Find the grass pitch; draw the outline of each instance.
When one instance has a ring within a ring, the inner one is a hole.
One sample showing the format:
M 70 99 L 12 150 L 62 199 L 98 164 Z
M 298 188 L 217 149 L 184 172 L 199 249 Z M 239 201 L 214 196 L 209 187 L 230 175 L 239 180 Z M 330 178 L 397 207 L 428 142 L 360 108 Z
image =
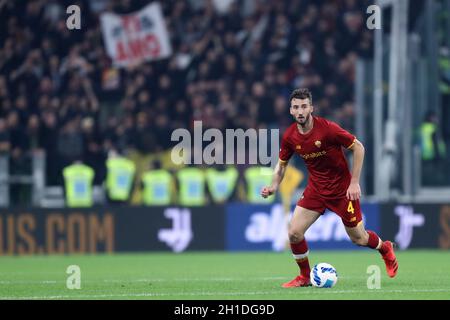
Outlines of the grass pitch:
M 389 299 L 450 299 L 450 252 L 442 251 L 410 251 L 398 252 L 399 272 L 396 278 L 391 279 L 386 275 L 384 264 L 378 252 L 366 251 L 312 251 L 310 255 L 311 266 L 320 262 L 328 262 L 336 267 L 339 277 L 337 285 L 332 289 L 308 288 L 283 289 L 279 286 L 297 275 L 297 267 L 289 252 L 279 253 L 161 253 L 67 256 L 0 257 L 0 299 L 128 299 L 201 300 L 252 299 L 263 300 L 294 299 L 298 300 L 313 299 Z M 67 277 L 66 270 L 69 265 L 79 265 L 81 272 L 81 289 L 69 290 L 66 286 Z M 367 268 L 371 265 L 379 265 L 381 272 L 381 289 L 367 289 Z

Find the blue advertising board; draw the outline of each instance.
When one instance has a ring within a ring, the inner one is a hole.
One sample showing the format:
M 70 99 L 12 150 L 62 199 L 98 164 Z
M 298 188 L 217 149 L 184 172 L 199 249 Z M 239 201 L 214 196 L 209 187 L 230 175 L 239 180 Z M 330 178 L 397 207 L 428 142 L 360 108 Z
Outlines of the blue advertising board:
M 290 214 L 285 214 L 282 204 L 262 205 L 257 205 L 239 204 L 228 204 L 225 209 L 226 231 L 225 245 L 227 250 L 234 251 L 251 251 L 256 250 L 265 251 L 269 250 L 278 251 L 283 251 L 287 243 L 287 222 L 290 218 Z M 340 217 L 331 212 L 327 211 L 310 227 L 305 236 L 311 249 L 360 249 L 350 241 Z M 375 204 L 362 203 L 361 206 L 366 229 L 379 233 L 379 206 Z

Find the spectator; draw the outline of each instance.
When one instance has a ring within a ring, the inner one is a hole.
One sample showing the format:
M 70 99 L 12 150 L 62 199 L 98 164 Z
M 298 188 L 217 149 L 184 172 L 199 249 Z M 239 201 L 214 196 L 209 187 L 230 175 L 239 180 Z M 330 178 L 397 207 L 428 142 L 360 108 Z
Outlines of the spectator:
M 62 161 L 62 168 L 76 161 L 81 161 L 83 158 L 84 146 L 82 136 L 79 131 L 79 118 L 74 118 L 70 120 L 62 127 L 61 132 L 58 137 L 57 148 Z
M 83 142 L 83 163 L 91 167 L 95 172 L 94 184 L 101 184 L 104 180 L 106 173 L 105 163 L 106 159 L 106 154 L 103 149 L 103 142 L 100 136 L 97 134 L 95 126 L 94 119 L 90 117 L 85 117 L 81 122 L 81 127 Z
M 60 171 L 63 167 L 61 163 L 60 155 L 58 151 L 58 133 L 57 118 L 55 113 L 50 111 L 45 111 L 42 115 L 41 122 L 41 145 L 46 152 L 47 165 L 46 166 L 46 178 L 47 184 L 52 185 L 59 183 Z M 55 164 L 50 166 L 50 163 Z
M 10 138 L 9 133 L 7 127 L 6 121 L 4 119 L 0 118 L 0 154 L 2 154 L 9 153 L 10 149 Z

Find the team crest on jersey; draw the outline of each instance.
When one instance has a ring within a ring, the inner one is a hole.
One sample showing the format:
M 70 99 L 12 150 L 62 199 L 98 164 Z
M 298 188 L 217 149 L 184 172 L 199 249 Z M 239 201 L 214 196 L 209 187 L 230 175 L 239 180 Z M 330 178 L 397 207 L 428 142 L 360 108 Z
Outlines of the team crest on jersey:
M 318 140 L 316 141 L 315 142 L 316 147 L 320 148 L 321 146 L 321 141 Z
M 296 145 L 296 150 L 301 150 L 301 146 L 300 145 Z

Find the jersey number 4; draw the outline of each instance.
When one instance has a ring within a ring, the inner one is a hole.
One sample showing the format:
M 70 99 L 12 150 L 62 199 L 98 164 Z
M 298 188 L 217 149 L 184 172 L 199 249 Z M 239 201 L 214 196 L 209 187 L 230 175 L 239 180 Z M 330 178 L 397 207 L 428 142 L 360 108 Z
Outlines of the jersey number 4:
M 353 205 L 351 201 L 350 200 L 348 206 L 347 210 L 349 213 L 354 214 L 355 211 Z

